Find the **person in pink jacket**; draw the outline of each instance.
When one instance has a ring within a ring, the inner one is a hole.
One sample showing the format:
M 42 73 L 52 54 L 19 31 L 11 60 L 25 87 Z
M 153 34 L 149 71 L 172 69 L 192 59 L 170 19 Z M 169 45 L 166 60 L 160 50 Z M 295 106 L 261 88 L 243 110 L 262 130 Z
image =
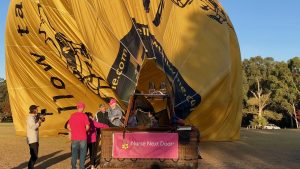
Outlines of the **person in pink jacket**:
M 87 112 L 86 115 L 88 116 L 89 124 L 90 122 L 90 127 L 88 131 L 87 132 L 87 144 L 88 150 L 90 155 L 91 169 L 97 169 L 95 168 L 96 158 L 96 153 L 97 155 L 96 148 L 96 137 L 97 135 L 96 128 L 109 128 L 109 126 L 105 124 L 94 121 L 91 113 Z

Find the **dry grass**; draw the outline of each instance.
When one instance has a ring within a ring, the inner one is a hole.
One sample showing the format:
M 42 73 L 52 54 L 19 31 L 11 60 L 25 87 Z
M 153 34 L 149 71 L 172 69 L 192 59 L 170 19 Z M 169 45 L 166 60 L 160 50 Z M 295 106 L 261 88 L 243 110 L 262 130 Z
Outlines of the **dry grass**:
M 300 168 L 300 130 L 251 130 L 241 129 L 241 140 L 234 142 L 202 142 L 201 147 L 203 160 L 199 160 L 199 168 L 208 169 L 220 168 L 239 169 L 260 168 L 258 169 L 279 168 L 285 169 L 288 168 L 295 169 Z M 13 168 L 17 169 L 26 168 L 29 157 L 29 153 L 28 146 L 24 137 L 15 136 L 14 128 L 12 124 L 0 124 L 0 169 L 4 169 Z M 51 168 L 56 169 L 63 169 L 70 168 L 70 143 L 65 135 L 56 137 L 41 138 L 40 140 L 39 159 L 36 165 L 37 169 Z

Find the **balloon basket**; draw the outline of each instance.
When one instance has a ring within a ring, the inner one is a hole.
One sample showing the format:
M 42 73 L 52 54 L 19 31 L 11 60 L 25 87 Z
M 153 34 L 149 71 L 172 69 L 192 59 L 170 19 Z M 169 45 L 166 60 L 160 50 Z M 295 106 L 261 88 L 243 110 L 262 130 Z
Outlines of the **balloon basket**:
M 178 132 L 178 159 L 168 159 L 150 158 L 152 159 L 142 157 L 138 158 L 114 158 L 112 153 L 113 151 L 113 133 L 118 132 L 124 132 L 123 128 L 113 128 L 105 129 L 101 130 L 101 145 L 98 145 L 101 147 L 100 164 L 100 168 L 108 168 L 106 169 L 115 168 L 113 169 L 120 168 L 120 169 L 129 168 L 149 169 L 152 168 L 167 168 L 172 169 L 170 168 L 185 169 L 198 169 L 198 161 L 199 139 L 199 131 L 193 128 L 191 131 L 179 131 L 175 129 L 170 127 L 171 128 L 143 128 L 145 129 L 131 128 L 125 130 L 129 133 L 135 132 L 164 133 L 171 133 Z

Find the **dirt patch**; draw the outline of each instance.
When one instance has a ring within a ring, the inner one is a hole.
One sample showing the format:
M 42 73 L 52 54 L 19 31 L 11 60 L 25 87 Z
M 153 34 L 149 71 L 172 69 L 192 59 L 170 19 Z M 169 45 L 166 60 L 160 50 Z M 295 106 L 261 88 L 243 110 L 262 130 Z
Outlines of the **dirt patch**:
M 294 169 L 299 168 L 300 160 L 300 130 L 263 130 L 241 129 L 241 138 L 239 141 L 231 142 L 205 142 L 201 143 L 202 153 L 203 158 L 199 164 L 199 168 L 226 168 L 247 169 L 251 168 L 270 169 L 268 168 L 277 169 L 285 169 L 289 168 Z

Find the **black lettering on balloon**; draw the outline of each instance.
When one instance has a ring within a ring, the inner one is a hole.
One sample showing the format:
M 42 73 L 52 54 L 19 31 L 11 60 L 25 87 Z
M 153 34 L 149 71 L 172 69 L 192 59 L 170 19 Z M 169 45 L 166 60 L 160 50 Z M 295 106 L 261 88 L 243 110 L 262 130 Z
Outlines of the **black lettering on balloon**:
M 129 79 L 124 78 L 124 74 L 125 74 L 129 66 L 130 62 L 130 54 L 127 49 L 122 46 L 121 45 L 117 58 L 112 66 L 112 70 L 111 68 L 108 78 L 108 82 L 109 81 L 113 89 L 117 90 L 117 94 L 120 89 L 118 89 L 119 82 L 122 82 L 124 84 Z
M 57 110 L 59 114 L 63 111 L 76 110 L 77 108 L 77 106 L 70 106 L 66 107 L 58 107 Z
M 43 16 L 41 15 L 45 13 L 41 12 L 43 11 L 43 8 L 40 3 L 37 3 L 38 9 L 39 14 L 40 18 L 41 21 L 40 26 L 43 24 L 45 24 L 49 25 L 52 30 L 55 31 L 54 27 L 52 26 L 50 22 L 46 22 L 49 20 L 47 16 L 48 15 L 43 15 Z M 43 18 L 44 17 L 46 18 Z
M 21 1 L 20 3 L 15 5 L 15 13 L 16 17 L 21 17 L 19 18 L 24 19 L 24 14 L 22 8 L 23 8 L 22 3 Z M 18 32 L 22 37 L 24 33 L 25 34 L 29 34 L 29 31 L 27 25 L 25 28 L 20 26 L 18 23 L 17 33 Z
M 137 60 L 139 48 L 141 44 L 141 42 L 139 36 L 137 32 L 143 32 L 142 28 L 137 28 L 138 30 L 135 29 L 134 25 L 133 25 L 129 32 L 120 40 L 120 47 L 118 53 L 110 71 L 108 75 L 107 80 L 112 89 L 114 89 L 118 95 L 122 100 L 129 100 L 129 97 L 132 91 L 134 91 L 136 82 L 137 72 L 136 66 L 130 61 L 130 58 L 133 57 Z M 134 24 L 136 23 L 135 19 L 133 17 L 132 19 Z M 128 89 L 125 92 L 124 88 Z
M 59 96 L 54 96 L 53 99 L 54 102 L 58 101 L 57 100 L 70 98 L 74 98 L 74 96 L 72 95 L 57 95 Z
M 36 60 L 36 63 L 40 64 L 38 65 L 43 65 L 44 66 L 44 70 L 47 71 L 53 68 L 48 64 L 43 62 L 44 60 L 45 62 L 45 56 L 30 52 L 32 53 L 29 53 L 33 56 L 34 56 L 38 58 L 38 60 Z
M 29 32 L 27 25 L 25 29 L 20 27 L 20 25 L 18 25 L 18 29 L 17 30 L 20 35 L 23 36 L 23 34 L 28 34 Z
M 44 38 L 45 40 L 44 41 L 46 44 L 49 43 L 49 40 L 51 44 L 55 47 L 59 54 L 59 51 L 54 41 L 49 37 L 47 35 L 46 31 L 41 30 L 41 29 L 40 27 L 38 32 L 41 36 L 42 35 L 44 34 Z
M 51 81 L 52 85 L 58 89 L 65 89 L 65 86 L 64 82 L 60 79 L 56 77 L 51 77 Z
M 15 13 L 17 17 L 21 17 L 23 20 L 24 15 L 22 10 L 23 6 L 22 7 L 22 2 L 19 3 L 21 4 L 16 4 L 15 7 Z
M 168 58 L 164 52 L 163 48 L 160 43 L 156 40 L 154 36 L 152 36 L 152 42 L 154 53 L 156 57 L 156 63 L 157 63 L 159 67 L 161 67 L 168 76 L 169 81 L 173 82 L 173 93 L 175 97 L 175 112 L 178 117 L 185 119 L 194 108 L 200 104 L 201 100 L 201 96 L 189 86 L 183 78 L 180 73 L 177 69 L 168 59 Z
M 175 112 L 178 117 L 185 119 L 193 109 L 200 104 L 201 100 L 201 96 L 188 85 L 183 78 L 180 73 L 175 66 L 171 63 L 166 55 L 162 46 L 150 31 L 138 31 L 144 44 L 148 50 L 146 57 L 155 57 L 157 66 L 165 72 L 166 76 L 170 82 L 173 82 L 172 86 L 173 90 L 173 93 L 175 97 Z M 142 24 L 134 23 L 138 30 L 149 30 L 148 26 Z

